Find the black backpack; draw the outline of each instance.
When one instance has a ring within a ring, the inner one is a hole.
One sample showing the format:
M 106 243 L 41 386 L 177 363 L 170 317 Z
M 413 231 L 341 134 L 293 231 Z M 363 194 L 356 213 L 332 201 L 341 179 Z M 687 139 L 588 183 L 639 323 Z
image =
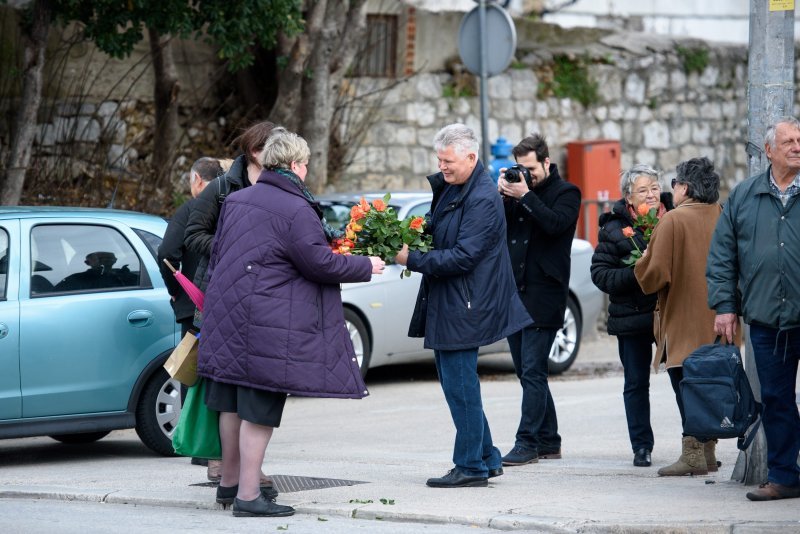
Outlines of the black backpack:
M 684 433 L 700 440 L 738 438 L 737 445 L 740 450 L 745 450 L 753 440 L 759 425 L 762 407 L 760 403 L 756 401 L 742 364 L 741 354 L 735 345 L 724 345 L 719 343 L 719 336 L 714 343 L 701 346 L 690 354 L 683 362 L 683 378 L 680 384 L 680 393 L 683 401 L 685 418 Z

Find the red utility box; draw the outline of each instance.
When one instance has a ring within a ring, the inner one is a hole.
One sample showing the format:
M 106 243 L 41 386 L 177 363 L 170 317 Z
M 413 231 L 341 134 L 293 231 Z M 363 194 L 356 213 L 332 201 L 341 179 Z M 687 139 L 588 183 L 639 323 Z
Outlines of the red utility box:
M 599 214 L 609 209 L 612 203 L 620 197 L 619 187 L 620 171 L 620 142 L 615 140 L 581 140 L 567 143 L 567 173 L 568 181 L 578 186 L 582 193 L 582 205 L 577 227 L 577 236 L 591 242 L 593 246 L 597 245 Z

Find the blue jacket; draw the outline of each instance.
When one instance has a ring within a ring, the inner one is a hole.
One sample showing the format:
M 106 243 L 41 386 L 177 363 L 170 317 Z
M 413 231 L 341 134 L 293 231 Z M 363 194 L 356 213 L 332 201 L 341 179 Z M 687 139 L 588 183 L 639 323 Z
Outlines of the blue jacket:
M 746 323 L 781 329 L 800 327 L 800 204 L 800 196 L 791 197 L 785 207 L 779 199 L 771 193 L 769 185 L 770 167 L 766 172 L 750 178 L 734 188 L 725 204 L 714 233 L 707 264 L 708 305 L 719 314 L 732 313 L 742 315 Z
M 204 319 L 198 357 L 197 374 L 216 381 L 303 396 L 321 397 L 360 398 L 367 395 L 344 319 L 339 283 L 368 281 L 371 277 L 371 261 L 366 257 L 333 254 L 323 232 L 320 209 L 307 200 L 299 189 L 284 176 L 264 170 L 255 185 L 231 194 L 224 203 L 209 265 L 210 280 L 205 298 Z
M 528 326 L 533 322 L 517 294 L 505 239 L 506 227 L 502 202 L 494 184 L 479 161 L 471 176 L 455 199 L 441 207 L 428 229 L 433 234 L 433 249 L 425 254 L 415 250 L 408 255 L 408 269 L 424 274 L 409 332 L 410 337 L 425 337 L 424 347 L 439 350 L 459 350 L 475 348 L 493 343 Z M 433 189 L 432 213 L 436 210 L 446 184 L 441 173 L 427 177 Z

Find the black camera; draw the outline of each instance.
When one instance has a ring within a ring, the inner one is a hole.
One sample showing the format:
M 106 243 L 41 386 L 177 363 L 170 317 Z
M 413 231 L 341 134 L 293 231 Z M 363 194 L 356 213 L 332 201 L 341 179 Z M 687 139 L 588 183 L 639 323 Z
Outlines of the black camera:
M 529 186 L 532 182 L 532 177 L 528 168 L 524 166 L 516 164 L 506 170 L 504 176 L 505 180 L 510 183 L 514 183 L 521 182 L 524 178 L 524 180 Z

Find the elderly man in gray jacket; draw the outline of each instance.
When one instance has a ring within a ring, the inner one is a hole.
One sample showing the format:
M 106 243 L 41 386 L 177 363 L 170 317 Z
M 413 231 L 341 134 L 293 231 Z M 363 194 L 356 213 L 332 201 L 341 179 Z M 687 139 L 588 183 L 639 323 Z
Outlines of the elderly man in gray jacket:
M 768 170 L 741 183 L 732 191 L 717 224 L 707 264 L 708 305 L 716 311 L 715 331 L 729 340 L 733 338 L 739 313 L 750 326 L 750 335 L 761 389 L 763 420 L 768 452 L 768 480 L 746 496 L 749 500 L 758 501 L 800 497 L 800 470 L 797 465 L 800 448 L 800 419 L 796 402 L 795 384 L 800 354 L 800 204 L 800 121 L 793 117 L 785 117 L 770 126 L 766 131 L 765 150 L 771 164 Z

